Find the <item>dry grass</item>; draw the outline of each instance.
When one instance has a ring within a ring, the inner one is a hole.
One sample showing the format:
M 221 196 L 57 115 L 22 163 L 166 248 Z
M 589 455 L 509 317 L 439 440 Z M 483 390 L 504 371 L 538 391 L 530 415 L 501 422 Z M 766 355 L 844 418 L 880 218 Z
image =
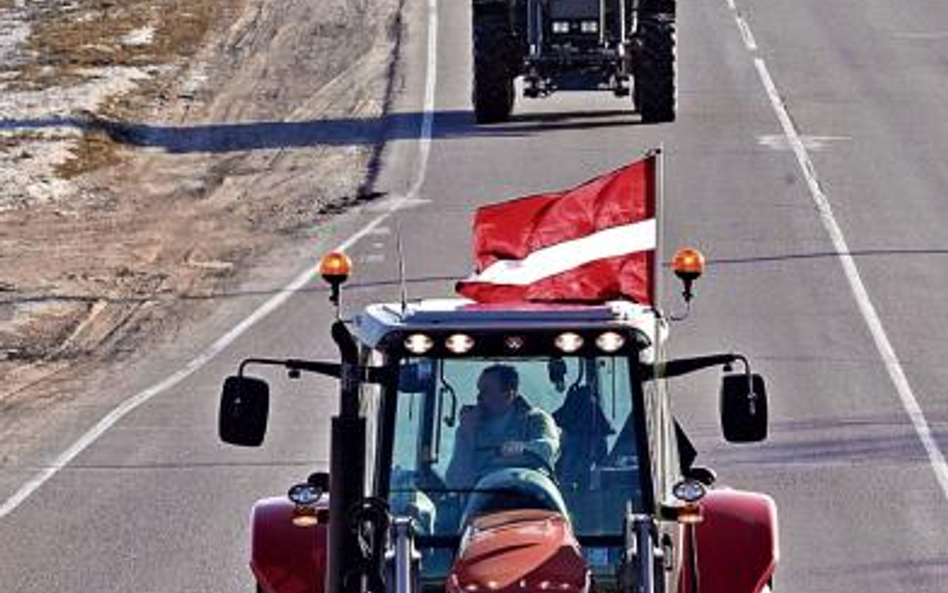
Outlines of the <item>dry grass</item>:
M 214 117 L 224 121 L 234 105 L 243 117 L 273 118 L 291 112 L 313 96 L 313 90 L 355 63 L 350 83 L 333 86 L 307 109 L 317 114 L 329 109 L 371 117 L 384 96 L 385 52 L 366 62 L 357 61 L 372 44 L 374 27 L 350 14 L 351 45 L 340 44 L 342 21 L 310 8 L 309 0 L 294 0 L 295 21 L 268 4 L 265 10 L 243 12 L 246 0 L 126 0 L 120 4 L 78 0 L 78 8 L 66 14 L 47 14 L 47 23 L 32 14 L 33 38 L 34 70 L 60 85 L 69 75 L 83 81 L 89 66 L 161 66 L 156 75 L 138 83 L 134 91 L 116 94 L 92 109 L 61 110 L 64 116 L 77 119 L 84 133 L 71 145 L 72 157 L 55 171 L 62 178 L 81 177 L 79 200 L 38 202 L 28 209 L 0 212 L 0 289 L 9 303 L 38 298 L 75 304 L 62 315 L 29 310 L 30 325 L 4 331 L 0 322 L 0 362 L 6 349 L 16 360 L 59 360 L 81 351 L 94 351 L 106 341 L 101 335 L 71 339 L 68 352 L 56 348 L 82 321 L 90 302 L 105 302 L 117 317 L 98 317 L 95 326 L 115 329 L 103 350 L 111 355 L 179 323 L 195 305 L 192 298 L 212 296 L 252 258 L 330 212 L 324 204 L 356 193 L 359 180 L 351 177 L 365 168 L 369 150 L 315 146 L 219 155 L 145 153 L 111 139 L 106 130 L 108 122 L 162 121 L 169 114 L 180 115 L 182 73 L 199 51 L 203 62 L 212 47 L 211 71 L 237 83 L 222 90 L 212 79 L 208 97 L 223 97 L 220 106 L 208 107 L 209 98 L 187 99 L 197 110 L 220 109 Z M 154 29 L 153 44 L 129 46 L 123 58 L 121 37 L 146 26 Z M 217 27 L 230 26 L 240 21 L 239 34 L 217 35 Z M 0 148 L 16 149 L 17 140 L 0 137 Z M 84 50 L 71 55 L 67 36 Z M 144 300 L 154 306 L 137 311 Z M 24 129 L 19 141 L 34 133 Z M 347 0 L 332 0 L 345 7 Z
M 11 88 L 17 90 L 40 90 L 56 86 L 67 86 L 87 80 L 96 69 L 126 67 L 182 66 L 197 52 L 210 28 L 222 12 L 241 1 L 171 0 L 157 4 L 152 0 L 78 0 L 68 9 L 57 8 L 32 17 L 32 32 L 27 46 L 34 58 L 25 63 L 11 82 Z M 112 141 L 102 132 L 88 131 L 72 151 L 74 156 L 56 169 L 56 175 L 70 179 L 100 168 L 121 162 L 120 152 Z M 139 83 L 135 92 L 114 97 L 99 109 L 102 115 L 117 118 L 129 117 L 167 98 L 167 90 L 178 70 L 171 67 Z M 125 35 L 149 27 L 153 32 L 152 42 L 138 45 L 123 43 Z
M 39 132 L 31 132 L 21 131 L 16 133 L 0 135 L 0 150 L 10 150 L 18 147 L 28 142 L 37 141 L 42 141 L 48 137 L 44 134 Z
M 82 76 L 85 69 L 115 66 L 143 66 L 166 63 L 191 55 L 195 52 L 213 20 L 219 5 L 227 3 L 174 0 L 156 6 L 153 0 L 126 0 L 120 3 L 113 0 L 78 0 L 71 10 L 57 9 L 44 15 L 35 22 L 28 46 L 37 58 L 33 65 L 40 73 L 33 75 L 40 77 L 53 77 L 60 82 L 63 77 Z M 154 42 L 137 46 L 122 44 L 122 37 L 144 27 L 154 27 Z M 32 79 L 25 77 L 20 82 L 31 83 Z
M 56 169 L 57 174 L 64 179 L 71 179 L 97 169 L 119 164 L 122 160 L 117 146 L 105 132 L 100 130 L 86 131 L 72 151 L 72 157 Z

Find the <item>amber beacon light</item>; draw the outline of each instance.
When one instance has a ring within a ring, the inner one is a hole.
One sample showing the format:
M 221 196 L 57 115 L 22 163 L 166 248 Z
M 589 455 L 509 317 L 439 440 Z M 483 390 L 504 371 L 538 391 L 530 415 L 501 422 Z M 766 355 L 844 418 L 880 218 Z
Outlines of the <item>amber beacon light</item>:
M 677 251 L 673 259 L 672 266 L 674 272 L 679 279 L 681 279 L 684 285 L 683 296 L 686 302 L 690 302 L 693 297 L 692 285 L 703 274 L 705 266 L 705 258 L 701 252 L 693 248 L 683 248 Z
M 352 265 L 350 258 L 344 253 L 340 251 L 333 251 L 321 259 L 319 266 L 319 272 L 322 277 L 331 287 L 331 292 L 330 299 L 333 304 L 339 306 L 340 287 L 348 280 L 351 271 Z

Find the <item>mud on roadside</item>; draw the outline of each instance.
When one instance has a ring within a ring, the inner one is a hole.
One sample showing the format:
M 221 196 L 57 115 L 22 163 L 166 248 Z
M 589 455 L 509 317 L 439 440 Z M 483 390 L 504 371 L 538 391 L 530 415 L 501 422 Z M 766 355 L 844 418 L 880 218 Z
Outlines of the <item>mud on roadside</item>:
M 0 393 L 0 409 L 10 409 L 53 374 L 83 363 L 121 359 L 154 337 L 187 321 L 195 306 L 235 282 L 254 259 L 315 225 L 340 203 L 356 201 L 383 127 L 381 118 L 388 92 L 387 73 L 397 45 L 399 2 L 395 0 L 77 0 L 71 2 L 0 0 L 0 54 L 6 69 L 0 72 L 0 209 L 0 375 L 6 379 Z

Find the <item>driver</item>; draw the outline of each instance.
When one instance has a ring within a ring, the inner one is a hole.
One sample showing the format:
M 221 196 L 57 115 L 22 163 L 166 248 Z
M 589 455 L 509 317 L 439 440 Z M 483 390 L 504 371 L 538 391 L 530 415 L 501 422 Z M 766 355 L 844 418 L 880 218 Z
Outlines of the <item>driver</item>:
M 477 406 L 466 405 L 462 408 L 452 457 L 445 476 L 447 484 L 453 488 L 468 489 L 482 476 L 492 470 L 507 467 L 535 467 L 538 459 L 544 469 L 552 468 L 559 451 L 559 431 L 551 416 L 544 411 L 529 404 L 523 396 L 518 394 L 519 377 L 515 368 L 509 365 L 497 364 L 484 369 L 478 380 Z

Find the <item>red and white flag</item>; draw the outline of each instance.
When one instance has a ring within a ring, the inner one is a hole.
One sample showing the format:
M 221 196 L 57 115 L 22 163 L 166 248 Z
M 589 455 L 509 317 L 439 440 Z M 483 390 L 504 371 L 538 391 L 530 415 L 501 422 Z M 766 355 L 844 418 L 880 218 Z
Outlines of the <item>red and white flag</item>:
M 656 218 L 657 154 L 652 155 L 566 192 L 532 196 L 481 208 L 477 211 L 474 226 L 475 273 L 455 287 L 460 294 L 481 303 L 517 302 L 599 302 L 628 298 L 642 304 L 652 304 L 655 299 L 655 256 L 658 230 Z

